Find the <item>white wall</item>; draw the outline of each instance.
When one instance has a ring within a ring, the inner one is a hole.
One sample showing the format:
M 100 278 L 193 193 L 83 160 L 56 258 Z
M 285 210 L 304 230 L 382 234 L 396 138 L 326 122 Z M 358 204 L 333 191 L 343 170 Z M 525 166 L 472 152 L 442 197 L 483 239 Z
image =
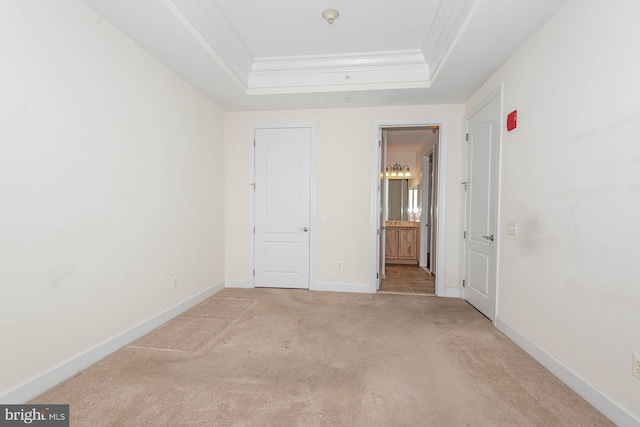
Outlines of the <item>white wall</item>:
M 219 109 L 78 0 L 17 0 L 0 2 L 0 343 L 0 397 L 76 356 L 224 280 L 224 143 L 224 115 Z M 177 275 L 179 288 L 171 289 L 171 276 Z
M 640 353 L 640 289 L 638 277 L 640 198 L 640 58 L 637 53 L 640 42 L 640 28 L 637 24 L 640 3 L 634 0 L 598 1 L 573 0 L 568 2 L 550 22 L 492 77 L 467 104 L 467 112 L 500 83 L 504 83 L 504 113 L 518 109 L 518 129 L 508 133 L 503 129 L 500 225 L 498 321 L 573 372 L 578 379 L 640 420 L 640 381 L 631 375 L 631 352 Z M 518 236 L 506 236 L 506 223 L 518 221 Z M 626 423 L 622 417 L 615 422 Z
M 456 290 L 461 284 L 459 265 L 460 250 L 462 189 L 460 185 L 462 173 L 463 155 L 462 119 L 464 106 L 460 105 L 426 106 L 246 112 L 226 113 L 225 129 L 227 178 L 226 183 L 227 225 L 226 258 L 226 280 L 232 286 L 245 286 L 250 283 L 249 270 L 250 187 L 249 182 L 250 160 L 250 125 L 300 122 L 315 123 L 317 131 L 316 219 L 317 237 L 316 282 L 358 285 L 368 284 L 371 278 L 373 250 L 371 239 L 372 180 L 374 167 L 372 158 L 374 122 L 380 120 L 406 120 L 430 118 L 442 118 L 448 120 L 449 130 L 447 212 L 446 258 L 445 285 Z M 327 225 L 320 226 L 318 217 L 326 217 Z M 343 261 L 343 268 L 339 270 L 335 267 L 338 260 Z

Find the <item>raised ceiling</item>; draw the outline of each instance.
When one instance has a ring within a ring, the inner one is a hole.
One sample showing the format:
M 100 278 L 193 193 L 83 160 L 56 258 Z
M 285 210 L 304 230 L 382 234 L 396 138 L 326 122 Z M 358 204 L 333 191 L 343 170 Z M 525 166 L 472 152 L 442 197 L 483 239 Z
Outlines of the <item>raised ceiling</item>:
M 559 8 L 566 0 L 355 0 L 326 3 L 321 1 L 275 0 L 268 2 L 252 0 L 83 0 L 90 6 L 226 111 L 272 109 L 462 103 Z M 320 16 L 326 8 L 337 8 L 341 14 L 332 26 Z

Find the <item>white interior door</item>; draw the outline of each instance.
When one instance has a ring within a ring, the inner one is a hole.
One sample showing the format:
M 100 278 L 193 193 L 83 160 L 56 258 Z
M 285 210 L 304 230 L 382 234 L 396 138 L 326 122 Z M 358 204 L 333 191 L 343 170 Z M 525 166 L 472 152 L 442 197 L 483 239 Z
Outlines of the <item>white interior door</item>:
M 311 128 L 270 128 L 255 130 L 255 241 L 254 287 L 301 288 L 309 288 L 310 278 L 310 210 Z
M 434 155 L 435 151 L 433 151 L 429 154 L 428 163 L 428 173 L 430 177 L 427 217 L 429 222 L 428 231 L 428 254 L 427 265 L 432 274 L 435 273 L 435 236 L 436 230 L 434 217 L 435 213 L 435 207 L 436 203 L 435 198 L 436 191 L 435 193 L 436 185 L 435 187 L 436 178 L 434 165 L 436 159 Z
M 385 278 L 385 258 L 386 240 L 385 229 L 387 206 L 387 188 L 388 180 L 386 176 L 386 162 L 387 130 L 383 129 L 380 132 L 380 176 L 378 190 L 378 196 L 380 203 L 379 228 L 379 271 L 377 283 L 377 290 L 379 290 L 382 282 Z
M 492 321 L 495 317 L 496 295 L 497 238 L 497 216 L 499 139 L 500 97 L 496 96 L 467 118 L 467 128 L 468 134 L 466 160 L 466 185 L 465 261 L 464 295 L 467 300 Z
M 431 175 L 431 195 L 430 197 L 431 203 L 429 215 L 430 215 L 430 227 L 429 225 L 430 235 L 429 269 L 431 273 L 436 275 L 436 283 L 440 280 L 437 276 L 442 276 L 438 270 L 438 254 L 442 253 L 437 244 L 439 240 L 439 235 L 443 230 L 440 229 L 440 220 L 439 213 L 441 210 L 440 206 L 443 205 L 440 200 L 439 191 L 441 178 L 440 176 L 439 155 L 442 140 L 440 139 L 442 134 L 438 132 L 438 142 L 434 147 L 431 157 L 430 173 Z M 440 282 L 443 286 L 440 288 L 436 287 L 436 290 L 444 288 L 444 283 Z
M 421 198 L 421 225 L 422 231 L 420 234 L 421 243 L 420 250 L 420 261 L 419 265 L 422 267 L 429 267 L 428 256 L 429 258 L 431 250 L 430 239 L 430 219 L 431 197 L 431 175 L 430 162 L 431 152 L 421 158 L 422 181 L 421 186 L 422 197 Z

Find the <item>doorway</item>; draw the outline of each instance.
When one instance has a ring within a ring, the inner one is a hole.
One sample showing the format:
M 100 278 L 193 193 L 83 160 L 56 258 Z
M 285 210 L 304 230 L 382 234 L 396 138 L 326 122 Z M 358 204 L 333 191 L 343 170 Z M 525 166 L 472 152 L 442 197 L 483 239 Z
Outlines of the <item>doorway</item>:
M 379 136 L 376 160 L 381 167 L 376 182 L 379 209 L 375 217 L 380 219 L 376 223 L 377 249 L 376 288 L 381 292 L 406 293 L 438 295 L 438 281 L 443 290 L 444 284 L 437 274 L 438 231 L 438 187 L 443 183 L 439 176 L 437 165 L 440 159 L 443 123 L 426 121 L 421 123 L 378 123 L 376 131 Z

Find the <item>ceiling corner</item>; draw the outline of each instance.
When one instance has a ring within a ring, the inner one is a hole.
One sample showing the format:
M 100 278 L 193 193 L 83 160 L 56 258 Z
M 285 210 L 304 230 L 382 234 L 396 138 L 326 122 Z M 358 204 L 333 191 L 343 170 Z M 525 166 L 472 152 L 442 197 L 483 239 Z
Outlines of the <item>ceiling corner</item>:
M 177 18 L 221 65 L 226 68 L 240 84 L 245 92 L 249 83 L 249 74 L 254 61 L 254 57 L 231 25 L 226 19 L 215 2 L 204 2 L 200 0 L 162 0 Z
M 434 81 L 445 62 L 450 51 L 454 48 L 455 44 L 471 19 L 481 0 L 441 0 L 422 47 L 422 51 L 426 63 L 429 64 L 431 71 L 431 81 Z

